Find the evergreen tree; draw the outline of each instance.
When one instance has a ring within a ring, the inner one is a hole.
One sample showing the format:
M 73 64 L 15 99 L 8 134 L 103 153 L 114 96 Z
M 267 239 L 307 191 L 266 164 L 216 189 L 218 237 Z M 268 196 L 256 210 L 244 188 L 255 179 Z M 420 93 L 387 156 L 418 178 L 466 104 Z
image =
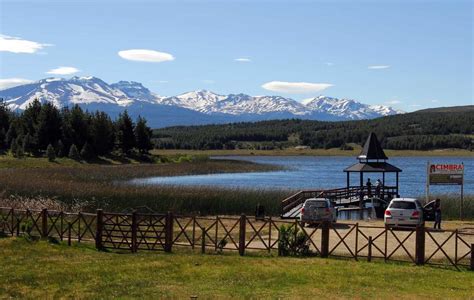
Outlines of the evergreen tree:
M 24 153 L 33 153 L 34 151 L 34 146 L 32 140 L 32 138 L 28 132 L 24 137 L 23 140 L 22 144 L 22 148 Z
M 56 154 L 58 157 L 62 157 L 66 156 L 65 153 L 65 147 L 62 141 L 63 140 L 59 140 L 56 147 Z
M 8 146 L 6 142 L 6 132 L 4 128 L 1 128 L 0 131 L 0 152 L 7 150 Z
M 62 141 L 66 148 L 70 148 L 73 143 L 78 147 L 82 147 L 89 138 L 88 129 L 88 118 L 86 113 L 76 104 L 71 110 L 65 108 L 62 112 L 63 121 L 61 126 L 62 132 Z
M 147 127 L 146 120 L 140 116 L 139 115 L 134 131 L 136 143 L 136 146 L 140 153 L 146 153 L 153 148 L 152 141 L 151 143 L 152 132 L 151 128 Z
M 132 120 L 128 114 L 127 110 L 125 110 L 124 113 L 121 113 L 118 118 L 116 128 L 117 126 L 117 138 L 118 146 L 122 153 L 128 155 L 135 145 L 134 126 Z
M 91 129 L 90 131 L 92 144 L 96 154 L 99 155 L 104 155 L 108 154 L 113 151 L 114 146 L 115 142 L 115 134 L 114 125 L 111 119 L 106 113 L 102 112 L 96 112 L 93 116 L 91 120 Z
M 42 150 L 46 149 L 49 144 L 56 144 L 61 136 L 61 119 L 59 111 L 53 104 L 48 102 L 42 106 L 40 113 L 38 117 L 38 123 L 37 127 L 36 136 L 38 143 L 38 149 Z
M 17 130 L 18 124 L 18 123 L 17 119 L 14 119 L 10 124 L 9 128 L 6 134 L 5 141 L 6 145 L 11 147 L 13 143 L 13 140 L 17 138 L 18 134 L 18 128 Z
M 13 138 L 10 143 L 10 151 L 12 155 L 16 157 L 17 151 L 18 146 L 16 138 Z
M 8 131 L 10 125 L 11 113 L 3 99 L 0 98 L 0 151 L 4 151 L 8 149 L 8 145 L 5 140 L 6 136 L 6 132 Z
M 50 143 L 47 147 L 46 153 L 49 161 L 54 161 L 56 158 L 56 153 L 54 148 Z
M 68 157 L 75 160 L 80 160 L 80 156 L 77 148 L 75 144 L 72 144 L 69 151 Z
M 94 155 L 93 150 L 88 142 L 86 142 L 81 150 L 80 154 L 83 159 L 88 160 L 94 157 Z

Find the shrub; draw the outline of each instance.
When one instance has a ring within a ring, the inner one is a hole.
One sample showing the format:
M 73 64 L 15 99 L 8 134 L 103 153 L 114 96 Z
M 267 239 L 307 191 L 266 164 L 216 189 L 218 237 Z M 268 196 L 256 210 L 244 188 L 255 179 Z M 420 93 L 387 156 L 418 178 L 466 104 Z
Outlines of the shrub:
M 54 148 L 50 143 L 47 147 L 46 154 L 48 158 L 49 161 L 54 161 L 56 158 L 56 153 Z
M 282 225 L 280 228 L 279 251 L 279 256 L 303 256 L 311 254 L 309 247 L 309 240 L 304 232 L 300 232 L 299 229 L 293 226 L 289 225 L 288 226 Z
M 77 148 L 75 144 L 71 145 L 69 152 L 68 157 L 75 160 L 80 160 L 80 156 Z
M 86 160 L 90 159 L 94 157 L 94 153 L 89 143 L 87 141 L 82 148 L 81 152 L 80 153 L 81 157 Z

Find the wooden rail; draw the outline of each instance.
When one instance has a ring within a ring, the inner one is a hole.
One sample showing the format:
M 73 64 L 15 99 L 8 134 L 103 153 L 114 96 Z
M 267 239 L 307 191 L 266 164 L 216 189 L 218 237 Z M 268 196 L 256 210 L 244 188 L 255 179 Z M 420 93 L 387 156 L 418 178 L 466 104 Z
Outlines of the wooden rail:
M 474 233 L 461 230 L 435 230 L 423 227 L 391 228 L 344 223 L 345 224 L 321 223 L 317 226 L 307 227 L 297 220 L 286 220 L 271 218 L 255 219 L 243 215 L 239 217 L 223 217 L 219 216 L 209 217 L 167 214 L 111 213 L 98 210 L 96 214 L 84 213 L 73 213 L 45 210 L 20 210 L 0 207 L 0 234 L 14 236 L 26 235 L 36 237 L 66 239 L 69 246 L 73 242 L 95 242 L 97 249 L 110 249 L 133 252 L 148 250 L 172 252 L 174 248 L 184 247 L 199 250 L 203 253 L 210 251 L 236 251 L 242 256 L 248 251 L 262 251 L 283 253 L 284 241 L 281 236 L 283 230 L 290 231 L 294 238 L 302 239 L 304 244 L 312 255 L 323 257 L 340 256 L 357 260 L 365 257 L 369 261 L 380 259 L 384 261 L 399 260 L 421 265 L 426 264 L 435 264 L 450 265 L 457 269 L 463 266 L 474 270 Z
M 368 191 L 367 187 L 351 186 L 353 187 L 322 190 L 302 190 L 293 195 L 292 195 L 281 201 L 281 214 L 282 216 L 289 212 L 296 207 L 304 203 L 304 201 L 310 198 L 315 198 L 322 197 L 330 199 L 336 202 L 337 205 L 343 205 L 342 200 L 349 199 L 354 200 L 350 203 L 358 203 L 361 195 L 368 195 Z M 382 199 L 390 199 L 396 197 L 398 188 L 390 186 L 385 186 L 380 189 L 378 196 Z M 375 188 L 371 188 L 371 194 L 375 196 L 376 192 Z

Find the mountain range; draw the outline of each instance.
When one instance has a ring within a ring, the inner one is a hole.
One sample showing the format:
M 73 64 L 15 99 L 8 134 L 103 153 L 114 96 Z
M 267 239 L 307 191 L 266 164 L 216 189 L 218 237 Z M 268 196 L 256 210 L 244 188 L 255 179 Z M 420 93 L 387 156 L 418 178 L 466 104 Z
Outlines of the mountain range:
M 141 115 L 148 120 L 149 125 L 156 128 L 177 125 L 197 125 L 215 123 L 222 123 L 294 118 L 329 121 L 370 119 L 390 115 L 398 114 L 403 112 L 387 106 L 363 104 L 351 99 L 340 99 L 322 96 L 307 99 L 302 102 L 279 96 L 252 96 L 244 94 L 238 94 L 220 95 L 207 90 L 201 90 L 189 92 L 176 96 L 166 97 L 153 93 L 140 83 L 131 81 L 120 81 L 116 83 L 109 84 L 96 77 L 73 77 L 69 79 L 57 78 L 47 78 L 31 83 L 1 90 L 0 95 L 12 110 L 24 110 L 34 99 L 38 99 L 42 102 L 49 101 L 59 108 L 77 104 L 90 111 L 99 110 L 105 111 L 114 117 L 126 108 L 133 117 Z

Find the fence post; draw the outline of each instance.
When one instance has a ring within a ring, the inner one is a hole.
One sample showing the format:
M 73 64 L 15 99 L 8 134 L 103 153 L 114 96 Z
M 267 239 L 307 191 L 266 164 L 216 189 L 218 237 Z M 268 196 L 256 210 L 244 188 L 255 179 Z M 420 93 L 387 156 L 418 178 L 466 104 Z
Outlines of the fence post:
M 239 239 L 239 253 L 242 257 L 245 253 L 245 249 L 246 235 L 246 217 L 243 213 L 240 218 L 240 222 Z
M 206 245 L 206 241 L 205 234 L 206 236 L 206 231 L 204 227 L 201 227 L 201 233 L 202 231 L 201 240 L 201 253 L 204 254 L 205 254 Z
M 471 244 L 471 251 L 470 266 L 470 270 L 473 271 L 474 271 L 474 244 Z
M 424 225 L 422 225 L 416 227 L 416 242 L 415 247 L 416 251 L 415 256 L 415 260 L 417 265 L 423 265 L 425 261 L 425 230 Z
M 172 212 L 168 212 L 166 215 L 165 224 L 165 247 L 164 251 L 169 253 L 172 251 L 173 235 L 173 220 L 174 218 Z
M 328 257 L 329 249 L 329 222 L 327 221 L 323 221 L 322 225 L 321 240 L 321 257 L 324 257 L 322 258 Z
M 133 211 L 132 214 L 132 219 L 131 232 L 132 230 L 131 236 L 132 240 L 131 243 L 132 249 L 132 253 L 136 253 L 137 251 L 137 215 L 136 211 Z
M 71 236 L 72 226 L 70 222 L 68 222 L 68 235 L 67 240 L 68 246 L 71 246 Z
M 46 238 L 48 235 L 48 212 L 46 208 L 44 208 L 41 213 L 42 223 L 42 227 L 41 236 L 42 238 Z
M 369 236 L 368 241 L 368 252 L 367 261 L 370 262 L 371 262 L 372 256 L 372 245 L 373 241 L 372 240 L 372 236 Z
M 103 213 L 102 209 L 97 209 L 96 231 L 96 235 L 95 239 L 96 243 L 96 249 L 98 250 L 102 250 L 103 248 L 103 243 L 102 239 L 103 231 Z

